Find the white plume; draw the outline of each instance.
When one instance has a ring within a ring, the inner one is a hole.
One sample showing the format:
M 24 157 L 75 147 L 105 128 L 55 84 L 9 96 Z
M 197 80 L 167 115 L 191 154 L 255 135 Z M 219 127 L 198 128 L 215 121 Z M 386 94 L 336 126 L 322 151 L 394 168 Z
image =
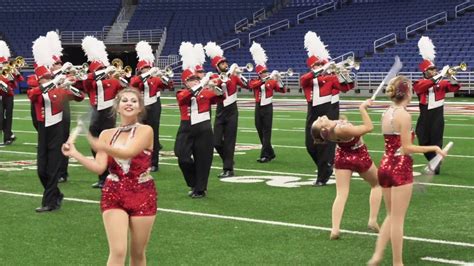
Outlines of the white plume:
M 204 48 L 206 52 L 206 55 L 210 57 L 210 58 L 214 58 L 214 57 L 218 56 L 222 57 L 223 55 L 223 51 L 220 46 L 219 46 L 214 42 L 208 42 Z
M 182 42 L 179 49 L 179 53 L 181 56 L 182 64 L 182 68 L 183 70 L 190 69 L 194 69 L 194 66 L 195 68 L 197 62 L 196 57 L 194 50 L 194 46 L 189 42 Z
M 108 55 L 106 51 L 106 47 L 103 42 L 91 36 L 86 36 L 82 41 L 82 48 L 87 56 L 89 62 L 95 61 L 99 61 L 106 66 L 110 65 L 108 58 Z
M 265 51 L 259 43 L 253 42 L 253 43 L 249 50 L 252 55 L 253 61 L 254 59 L 255 64 L 265 66 L 268 59 L 267 55 L 266 55 Z
M 201 43 L 196 43 L 198 44 L 194 44 L 194 50 L 195 56 L 197 61 L 196 62 L 197 65 L 203 65 L 205 61 L 205 54 L 203 46 Z
M 435 47 L 432 41 L 429 37 L 423 36 L 422 36 L 419 41 L 418 43 L 419 53 L 422 57 L 423 59 L 427 59 L 431 61 L 432 62 L 434 62 L 436 52 L 435 51 Z
M 56 31 L 51 31 L 46 34 L 46 38 L 47 38 L 53 55 L 56 56 L 60 57 L 63 55 L 62 50 L 63 52 L 63 47 L 62 47 L 60 38 Z
M 11 57 L 10 49 L 9 48 L 5 41 L 1 40 L 0 41 L 0 57 L 4 57 L 7 58 Z
M 141 41 L 137 43 L 135 49 L 137 53 L 137 57 L 140 61 L 143 60 L 152 63 L 155 61 L 155 57 L 151 46 L 148 42 L 144 41 Z
M 50 44 L 48 40 L 45 36 L 39 36 L 33 43 L 32 49 L 33 53 L 34 59 L 37 65 L 42 66 L 51 67 L 54 63 L 53 55 L 51 50 L 50 48 Z
M 330 55 L 328 50 L 326 49 L 327 45 L 324 44 L 316 33 L 311 31 L 309 31 L 305 34 L 304 45 L 308 53 L 309 58 L 310 57 L 314 55 L 324 60 L 328 60 L 330 59 Z

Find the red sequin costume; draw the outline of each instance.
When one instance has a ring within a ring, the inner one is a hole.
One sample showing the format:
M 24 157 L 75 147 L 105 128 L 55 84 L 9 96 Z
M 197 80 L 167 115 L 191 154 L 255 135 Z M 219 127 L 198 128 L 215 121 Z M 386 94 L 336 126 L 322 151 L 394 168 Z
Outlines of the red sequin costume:
M 366 146 L 363 142 L 360 136 L 357 136 L 348 141 L 336 141 L 337 145 L 335 157 L 335 169 L 345 169 L 353 171 L 359 173 L 363 173 L 369 170 L 373 162 L 369 154 Z M 337 123 L 336 127 L 341 126 L 352 125 L 346 121 L 340 120 Z
M 413 183 L 413 158 L 409 155 L 403 155 L 400 153 L 401 143 L 401 139 L 400 134 L 393 129 L 393 115 L 396 109 L 391 107 L 384 113 L 384 117 L 387 113 L 391 112 L 390 124 L 392 125 L 392 132 L 384 133 L 385 147 L 385 153 L 382 158 L 378 172 L 379 184 L 385 188 Z M 414 133 L 412 130 L 412 141 L 414 137 Z
M 144 150 L 133 158 L 126 160 L 108 157 L 109 173 L 104 186 L 102 190 L 101 207 L 102 212 L 111 209 L 121 209 L 125 211 L 131 216 L 151 216 L 156 214 L 157 208 L 157 194 L 154 182 L 149 172 L 151 164 L 151 151 Z M 111 145 L 114 145 L 120 133 L 128 130 L 131 128 L 119 128 L 112 138 Z M 137 127 L 133 126 L 129 135 L 129 139 L 133 138 Z

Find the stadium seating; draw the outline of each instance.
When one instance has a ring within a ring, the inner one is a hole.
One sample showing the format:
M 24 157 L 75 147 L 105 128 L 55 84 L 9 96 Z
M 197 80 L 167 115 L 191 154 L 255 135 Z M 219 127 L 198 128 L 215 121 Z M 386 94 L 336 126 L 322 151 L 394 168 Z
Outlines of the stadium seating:
M 26 57 L 32 57 L 32 53 L 31 49 L 32 43 L 38 36 L 52 30 L 69 31 L 100 31 L 105 26 L 112 24 L 120 10 L 121 4 L 121 0 L 103 0 L 99 1 L 91 0 L 78 1 L 66 0 L 50 0 L 46 1 L 24 0 L 19 1 L 7 0 L 0 1 L 0 14 L 2 21 L 0 30 L 3 34 L 3 38 L 8 42 L 14 54 Z
M 303 9 L 292 2 L 280 12 L 274 15 L 269 23 L 288 18 L 293 27 L 282 31 L 278 31 L 267 37 L 257 39 L 267 51 L 270 68 L 284 70 L 291 66 L 297 72 L 306 71 L 305 61 L 307 57 L 304 47 L 304 35 L 309 30 L 317 32 L 325 43 L 333 57 L 352 51 L 359 57 L 364 57 L 366 53 L 373 50 L 373 41 L 390 33 L 395 33 L 400 36 L 404 36 L 406 26 L 443 11 L 454 12 L 454 7 L 463 1 L 422 0 L 416 1 L 406 1 L 377 1 L 367 3 L 359 1 L 352 4 L 344 5 L 341 9 L 327 12 L 316 18 L 305 20 L 303 24 L 296 25 L 296 13 L 309 9 L 309 6 Z M 241 63 L 251 62 L 251 57 L 247 47 L 225 53 L 229 60 Z M 370 68 L 370 71 L 384 71 L 386 65 L 390 65 L 393 59 L 384 58 L 384 65 L 379 64 L 380 60 L 373 64 L 374 68 Z M 472 43 L 472 38 L 465 34 L 466 46 Z M 363 61 L 361 71 L 366 71 L 364 64 L 365 57 Z M 472 33 L 472 24 L 466 26 Z M 459 28 L 459 32 L 467 31 Z M 416 61 L 420 57 L 415 55 Z M 415 71 L 414 67 L 409 70 Z M 413 41 L 408 39 L 407 43 Z M 462 45 L 457 42 L 452 42 L 457 44 Z M 416 45 L 412 51 L 416 50 Z M 403 8 L 400 7 L 403 2 Z

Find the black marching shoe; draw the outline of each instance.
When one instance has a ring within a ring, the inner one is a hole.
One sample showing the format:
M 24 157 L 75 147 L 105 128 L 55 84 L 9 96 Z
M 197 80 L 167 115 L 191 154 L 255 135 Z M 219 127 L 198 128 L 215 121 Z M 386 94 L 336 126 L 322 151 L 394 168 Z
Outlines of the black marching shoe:
M 159 167 L 157 166 L 151 166 L 150 171 L 153 172 L 158 172 L 159 171 Z
M 57 205 L 59 208 L 62 204 L 62 202 L 64 198 L 64 194 L 60 193 L 60 194 L 57 200 Z
M 49 212 L 57 210 L 61 207 L 58 206 L 42 206 L 44 207 L 39 207 L 34 210 L 38 213 Z
M 204 198 L 206 196 L 206 192 L 204 191 L 196 191 L 192 192 L 192 193 L 190 197 L 194 199 Z
M 92 188 L 103 188 L 104 184 L 104 182 L 100 181 L 97 182 L 92 185 Z
M 262 163 L 266 163 L 271 161 L 271 159 L 267 157 L 262 157 L 258 159 L 257 158 L 257 162 Z
M 224 178 L 233 177 L 234 175 L 234 171 L 232 170 L 224 170 L 220 175 L 219 173 L 218 178 Z
M 318 187 L 326 186 L 326 182 L 321 181 L 317 180 L 313 183 L 313 186 Z
M 68 176 L 62 176 L 64 177 L 60 177 L 58 180 L 58 183 L 63 183 L 67 182 L 68 178 Z

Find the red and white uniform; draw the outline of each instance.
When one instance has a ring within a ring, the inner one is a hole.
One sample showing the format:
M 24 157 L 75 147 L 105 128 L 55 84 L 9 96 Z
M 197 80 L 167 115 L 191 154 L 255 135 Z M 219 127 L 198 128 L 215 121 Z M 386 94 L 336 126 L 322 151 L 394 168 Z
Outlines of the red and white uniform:
M 87 79 L 83 83 L 84 90 L 88 93 L 91 106 L 96 106 L 98 111 L 100 111 L 112 107 L 115 97 L 119 91 L 123 88 L 119 80 L 113 78 L 96 81 L 93 73 L 89 73 Z
M 70 91 L 62 88 L 55 88 L 50 90 L 46 93 L 42 93 L 41 89 L 38 87 L 34 87 L 28 91 L 28 96 L 30 100 L 34 105 L 36 117 L 39 122 L 44 122 L 46 128 L 56 124 L 62 121 L 63 111 L 63 102 L 67 100 L 71 100 L 82 101 L 84 98 L 84 96 L 80 97 L 75 95 Z
M 332 91 L 331 103 L 334 104 L 339 102 L 339 96 L 340 92 L 344 92 L 344 93 L 354 88 L 355 84 L 353 82 L 351 83 L 342 83 L 342 85 L 339 81 L 335 84 L 340 84 L 337 86 L 333 86 Z
M 423 78 L 415 82 L 413 88 L 419 98 L 420 105 L 426 105 L 428 110 L 434 109 L 443 106 L 446 93 L 459 91 L 460 87 L 459 83 L 454 85 L 449 82 L 450 81 L 444 80 L 440 81 L 439 83 L 435 83 L 432 79 L 427 79 Z
M 237 93 L 238 91 L 237 86 L 244 88 L 246 87 L 246 83 L 245 85 L 240 78 L 236 75 L 232 75 L 230 76 L 228 81 L 226 82 L 222 82 L 217 74 L 211 75 L 211 79 L 218 79 L 217 84 L 217 86 L 221 88 L 224 94 L 225 99 L 222 101 L 224 107 L 226 107 L 236 102 L 237 100 Z
M 260 106 L 264 106 L 272 103 L 272 100 L 274 91 L 276 91 L 281 93 L 285 93 L 285 87 L 281 87 L 277 80 L 270 79 L 265 82 L 259 79 L 252 79 L 249 84 L 249 89 L 253 90 L 256 103 L 260 103 Z
M 10 97 L 14 96 L 14 89 L 18 87 L 18 82 L 21 82 L 25 80 L 21 74 L 17 74 L 11 79 L 3 77 L 5 76 L 0 76 L 0 80 L 2 88 L 7 87 L 6 89 L 7 91 L 6 92 L 2 89 L 0 89 L 0 96 L 5 97 Z
M 301 76 L 300 80 L 301 86 L 304 92 L 306 99 L 308 103 L 312 103 L 312 106 L 316 106 L 332 102 L 333 89 L 337 90 L 341 90 L 342 88 L 336 76 L 334 75 L 320 75 L 314 78 L 314 73 L 311 71 Z
M 171 81 L 167 84 L 163 83 L 159 77 L 150 77 L 144 83 L 140 76 L 133 76 L 130 82 L 130 86 L 138 89 L 143 92 L 144 103 L 146 107 L 147 106 L 157 102 L 157 100 L 161 95 L 161 90 L 167 89 L 171 89 L 173 86 Z
M 223 100 L 223 96 L 218 96 L 212 91 L 207 89 L 203 89 L 194 97 L 190 90 L 183 88 L 177 92 L 176 96 L 180 110 L 181 116 L 181 121 L 190 121 L 191 125 L 194 125 L 206 121 L 210 120 L 210 112 L 211 104 L 215 104 Z

